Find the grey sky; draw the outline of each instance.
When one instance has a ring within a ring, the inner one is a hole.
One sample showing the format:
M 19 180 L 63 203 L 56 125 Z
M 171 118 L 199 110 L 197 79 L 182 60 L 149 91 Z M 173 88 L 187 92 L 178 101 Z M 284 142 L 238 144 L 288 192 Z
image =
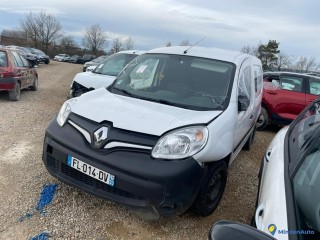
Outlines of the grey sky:
M 149 0 L 120 0 L 116 1 L 104 0 L 77 1 L 73 0 L 36 1 L 32 0 L 18 1 L 1 0 L 0 11 L 0 29 L 19 28 L 19 20 L 31 11 L 37 11 L 44 10 L 57 16 L 62 23 L 65 34 L 72 35 L 79 44 L 86 27 L 98 23 L 108 34 L 110 38 L 117 37 L 123 38 L 131 36 L 135 43 L 136 48 L 143 49 L 148 49 L 165 45 L 170 40 L 174 46 L 187 39 L 193 44 L 204 37 L 206 38 L 200 45 L 240 50 L 244 45 L 257 45 L 260 41 L 265 44 L 270 39 L 280 41 L 280 50 L 288 54 L 298 56 L 318 56 L 320 52 L 320 23 L 319 10 L 320 2 L 316 0 L 271 0 L 267 1 L 241 0 L 210 1 L 188 0 L 159 0 L 155 1 Z

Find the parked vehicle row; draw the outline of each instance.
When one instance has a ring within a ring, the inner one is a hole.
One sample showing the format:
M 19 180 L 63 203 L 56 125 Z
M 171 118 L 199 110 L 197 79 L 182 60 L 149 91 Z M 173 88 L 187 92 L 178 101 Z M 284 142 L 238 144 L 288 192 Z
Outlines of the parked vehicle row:
M 14 49 L 14 50 L 18 51 L 28 59 L 33 65 L 37 65 L 40 63 L 42 63 L 49 64 L 50 60 L 48 55 L 45 54 L 45 53 L 38 49 L 28 47 L 24 47 L 12 45 L 8 45 L 10 46 L 6 46 L 6 48 Z
M 82 55 L 84 56 L 75 55 L 71 56 L 67 54 L 59 54 L 54 57 L 55 62 L 56 61 L 63 62 L 78 63 L 83 64 L 92 60 L 96 58 L 96 56 L 95 55 L 87 54 Z
M 0 91 L 8 91 L 10 100 L 17 101 L 20 99 L 20 90 L 30 88 L 31 90 L 36 91 L 38 87 L 38 75 L 36 70 L 25 57 L 20 51 L 10 48 L 0 48 Z

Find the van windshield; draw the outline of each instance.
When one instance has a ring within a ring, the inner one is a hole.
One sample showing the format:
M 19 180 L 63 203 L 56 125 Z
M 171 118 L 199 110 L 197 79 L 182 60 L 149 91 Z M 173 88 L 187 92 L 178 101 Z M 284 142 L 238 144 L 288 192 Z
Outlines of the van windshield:
M 233 63 L 196 57 L 188 56 L 165 54 L 144 54 L 133 60 L 120 74 L 110 88 L 110 91 L 114 93 L 174 106 L 194 110 L 223 110 L 228 104 L 230 97 L 231 87 L 234 76 L 235 66 Z

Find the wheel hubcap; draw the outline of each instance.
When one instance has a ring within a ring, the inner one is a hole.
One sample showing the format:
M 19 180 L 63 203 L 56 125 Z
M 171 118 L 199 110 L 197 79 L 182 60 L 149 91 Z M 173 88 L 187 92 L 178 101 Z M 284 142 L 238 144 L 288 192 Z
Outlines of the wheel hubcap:
M 209 208 L 215 205 L 215 203 L 219 196 L 220 190 L 221 192 L 222 182 L 222 177 L 220 173 L 218 171 L 212 178 L 209 184 L 207 192 L 207 204 Z

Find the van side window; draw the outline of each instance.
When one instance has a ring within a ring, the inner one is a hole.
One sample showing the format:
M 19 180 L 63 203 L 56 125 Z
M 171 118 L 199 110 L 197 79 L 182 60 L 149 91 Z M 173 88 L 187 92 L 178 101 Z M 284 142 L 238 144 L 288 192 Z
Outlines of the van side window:
M 254 74 L 255 86 L 255 92 L 258 93 L 256 92 L 260 93 L 262 88 L 263 78 L 263 72 L 261 66 L 255 65 L 253 67 Z
M 239 81 L 239 94 L 237 95 L 245 97 L 251 102 L 252 91 L 251 82 L 251 68 L 252 67 L 248 66 L 242 71 Z

